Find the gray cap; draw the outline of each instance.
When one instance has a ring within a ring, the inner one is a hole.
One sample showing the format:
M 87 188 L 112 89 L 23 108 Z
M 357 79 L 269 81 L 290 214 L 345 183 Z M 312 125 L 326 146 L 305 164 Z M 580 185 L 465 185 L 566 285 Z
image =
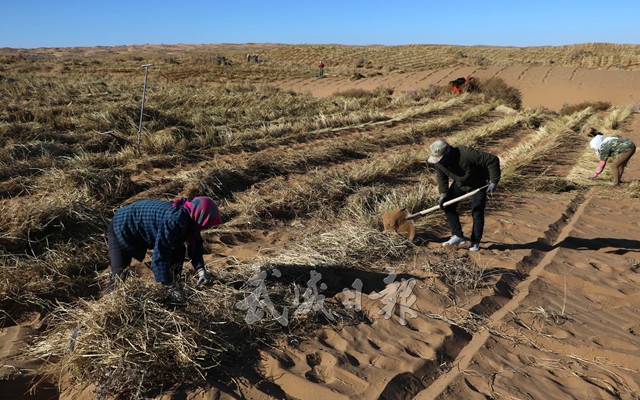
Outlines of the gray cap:
M 446 141 L 442 140 L 438 140 L 430 145 L 430 152 L 431 156 L 428 158 L 428 162 L 434 164 L 438 163 L 442 158 L 442 157 L 448 153 L 450 149 L 450 145 Z

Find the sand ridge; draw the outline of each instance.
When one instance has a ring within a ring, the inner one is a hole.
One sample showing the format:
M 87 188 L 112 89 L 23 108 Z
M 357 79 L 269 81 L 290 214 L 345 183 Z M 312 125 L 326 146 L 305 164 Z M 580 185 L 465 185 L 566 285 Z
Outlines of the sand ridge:
M 535 66 L 531 67 L 523 66 L 489 66 L 487 67 L 472 67 L 452 68 L 375 76 L 353 81 L 342 78 L 331 77 L 330 69 L 327 67 L 326 78 L 295 79 L 278 82 L 280 88 L 302 92 L 308 92 L 317 96 L 326 96 L 341 91 L 357 88 L 371 90 L 381 86 L 390 88 L 397 92 L 422 89 L 434 85 L 444 86 L 450 81 L 459 77 L 473 76 L 482 79 L 497 77 L 501 78 L 508 84 L 520 90 L 522 95 L 523 107 L 545 107 L 556 112 L 565 104 L 602 101 L 621 106 L 640 102 L 640 71 L 612 70 L 598 70 L 583 68 L 553 67 Z

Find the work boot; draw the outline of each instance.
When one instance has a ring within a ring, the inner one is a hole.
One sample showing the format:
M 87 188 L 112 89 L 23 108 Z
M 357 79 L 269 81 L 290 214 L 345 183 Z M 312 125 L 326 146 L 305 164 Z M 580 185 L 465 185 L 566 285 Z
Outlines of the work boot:
M 470 248 L 469 246 L 469 251 L 474 252 L 478 252 L 480 249 L 479 243 L 476 243 L 472 242 Z
M 115 288 L 115 282 L 114 278 L 111 278 L 108 282 L 104 290 L 103 296 L 104 295 L 106 295 L 112 292 Z
M 452 235 L 450 239 L 446 242 L 442 243 L 442 245 L 443 247 L 448 245 L 451 246 L 456 246 L 461 245 L 466 243 L 464 239 L 463 238 L 456 235 Z
M 164 287 L 168 290 L 170 298 L 170 303 L 176 305 L 182 305 L 186 304 L 186 299 L 184 291 L 176 285 L 174 284 L 170 284 L 168 285 L 164 285 Z
M 122 281 L 123 277 L 123 275 L 114 275 L 112 274 L 108 282 L 105 287 L 103 295 L 106 295 L 112 292 L 116 289 L 117 281 Z

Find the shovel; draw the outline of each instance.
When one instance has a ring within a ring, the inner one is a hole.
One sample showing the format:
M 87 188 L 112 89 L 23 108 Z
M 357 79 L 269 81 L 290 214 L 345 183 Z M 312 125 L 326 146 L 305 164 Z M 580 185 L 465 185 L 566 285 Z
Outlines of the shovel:
M 415 226 L 413 220 L 420 217 L 437 210 L 441 207 L 437 205 L 410 215 L 406 209 L 398 209 L 385 212 L 382 217 L 383 221 L 384 231 L 394 231 L 412 241 L 415 235 Z M 461 196 L 443 203 L 443 207 L 453 204 L 471 196 L 488 187 L 488 185 L 485 185 Z

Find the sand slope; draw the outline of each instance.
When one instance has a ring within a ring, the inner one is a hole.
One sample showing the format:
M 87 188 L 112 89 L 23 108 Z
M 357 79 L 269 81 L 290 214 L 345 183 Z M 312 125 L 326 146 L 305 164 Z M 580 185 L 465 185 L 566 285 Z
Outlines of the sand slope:
M 278 83 L 279 87 L 296 91 L 307 92 L 320 96 L 329 95 L 339 91 L 357 88 L 371 90 L 381 85 L 398 91 L 426 88 L 430 85 L 443 85 L 459 77 L 473 76 L 482 79 L 501 77 L 506 83 L 521 90 L 524 107 L 534 107 L 543 106 L 557 111 L 565 104 L 573 104 L 589 101 L 606 101 L 616 105 L 625 105 L 640 101 L 640 71 L 604 70 L 597 70 L 581 68 L 512 66 L 508 67 L 493 66 L 489 67 L 470 67 L 392 74 L 381 76 L 374 76 L 354 81 L 331 77 L 330 69 L 327 69 L 325 78 L 294 79 Z

